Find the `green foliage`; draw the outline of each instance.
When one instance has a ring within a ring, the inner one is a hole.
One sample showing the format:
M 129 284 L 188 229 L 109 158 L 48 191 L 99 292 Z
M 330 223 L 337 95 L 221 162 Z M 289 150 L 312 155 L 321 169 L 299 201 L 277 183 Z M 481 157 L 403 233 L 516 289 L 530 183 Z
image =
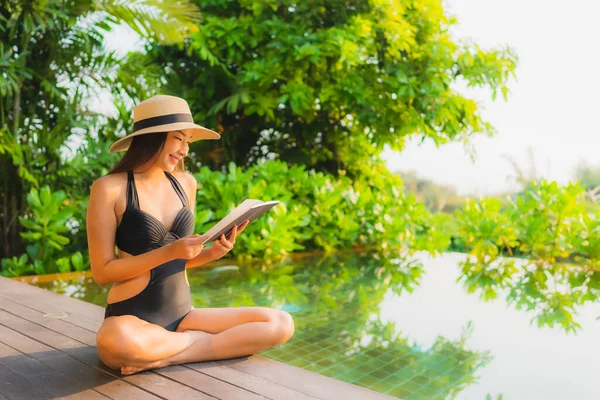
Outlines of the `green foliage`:
M 179 46 L 154 46 L 148 49 L 146 63 L 162 66 L 165 84 L 160 87 L 161 92 L 182 95 L 191 102 L 198 122 L 215 127 L 224 132 L 222 141 L 200 144 L 197 150 L 204 160 L 210 155 L 218 167 L 232 161 L 245 166 L 263 158 L 275 158 L 334 174 L 343 169 L 353 178 L 379 162 L 379 154 L 386 144 L 400 151 L 410 135 L 417 135 L 440 144 L 455 140 L 466 141 L 472 134 L 491 134 L 493 129 L 482 117 L 475 101 L 465 97 L 453 88 L 457 81 L 465 82 L 467 86 L 487 89 L 494 99 L 498 92 L 506 97 L 508 80 L 515 73 L 516 57 L 510 48 L 483 49 L 473 43 L 454 39 L 449 32 L 456 21 L 445 13 L 439 0 L 419 2 L 344 1 L 336 0 L 301 2 L 286 0 L 243 1 L 236 3 L 198 0 L 198 4 L 203 11 L 203 28 L 189 36 L 190 40 Z M 135 54 L 130 64 L 140 63 L 140 54 Z
M 426 250 L 435 253 L 447 247 L 449 243 L 449 236 L 435 226 L 440 217 L 432 217 L 425 208 L 412 197 L 404 195 L 400 178 L 389 173 L 383 168 L 364 174 L 368 180 L 351 180 L 345 176 L 336 177 L 312 170 L 308 171 L 302 166 L 290 166 L 280 161 L 270 161 L 256 165 L 244 171 L 230 162 L 227 174 L 212 171 L 205 166 L 195 176 L 199 184 L 197 199 L 196 232 L 204 232 L 246 198 L 254 198 L 264 200 L 278 199 L 282 202 L 263 217 L 253 222 L 236 240 L 235 254 L 251 257 L 275 258 L 300 249 L 312 250 L 316 249 L 328 252 L 355 247 L 372 247 L 382 249 Z
M 33 214 L 31 218 L 25 218 L 19 215 L 19 220 L 23 226 L 29 230 L 29 232 L 21 233 L 22 237 L 31 243 L 37 243 L 36 249 L 33 253 L 37 257 L 44 259 L 52 254 L 52 249 L 60 251 L 69 243 L 69 238 L 61 234 L 69 230 L 66 223 L 73 214 L 73 210 L 69 207 L 62 207 L 64 201 L 66 196 L 64 191 L 58 191 L 51 194 L 49 186 L 43 186 L 39 192 L 33 187 L 27 197 L 27 201 L 32 210 Z
M 3 259 L 2 264 L 2 275 L 9 276 L 17 276 L 29 274 L 43 274 L 57 272 L 71 272 L 71 266 L 78 271 L 83 271 L 89 267 L 89 263 L 79 251 L 73 252 L 66 247 L 70 243 L 69 234 L 69 226 L 74 214 L 74 208 L 69 205 L 64 191 L 51 192 L 49 186 L 43 186 L 39 191 L 33 187 L 27 196 L 27 202 L 32 212 L 26 216 L 19 216 L 19 222 L 28 230 L 20 234 L 27 244 L 26 248 L 27 252 L 18 257 Z M 70 256 L 64 255 L 71 252 Z
M 5 258 L 1 260 L 1 265 L 0 275 L 8 277 L 15 277 L 33 274 L 36 272 L 33 265 L 29 263 L 28 255 L 24 253 L 19 257 Z
M 244 171 L 230 162 L 228 173 L 224 174 L 212 171 L 205 167 L 195 175 L 200 187 L 197 196 L 198 208 L 204 211 L 197 213 L 197 223 L 196 232 L 203 232 L 226 215 L 246 198 L 258 198 L 264 201 L 277 198 L 283 202 L 264 216 L 250 224 L 243 234 L 236 239 L 236 249 L 247 257 L 262 256 L 271 257 L 304 248 L 297 243 L 299 238 L 299 228 L 307 222 L 305 217 L 308 210 L 300 205 L 287 204 L 290 195 L 282 193 L 284 180 L 276 180 L 268 185 L 266 180 L 258 178 L 253 179 L 255 172 L 260 166 Z M 279 172 L 271 171 L 268 166 L 261 172 L 263 175 L 275 172 L 278 177 L 282 178 Z M 295 171 L 291 171 L 292 177 Z
M 199 14 L 197 7 L 187 0 L 179 1 L 142 0 L 133 2 L 125 2 L 113 0 L 83 1 L 48 0 L 44 1 L 4 1 L 0 5 L 0 166 L 4 179 L 0 180 L 0 227 L 1 257 L 15 256 L 22 249 L 17 218 L 25 213 L 24 197 L 31 187 L 38 188 L 42 185 L 49 185 L 55 189 L 65 189 L 78 181 L 61 182 L 60 174 L 66 163 L 65 153 L 79 142 L 99 131 L 95 125 L 101 119 L 89 109 L 89 100 L 97 96 L 97 88 L 110 88 L 116 92 L 134 87 L 136 95 L 143 96 L 146 92 L 142 84 L 130 85 L 134 68 L 121 68 L 122 61 L 115 52 L 108 52 L 104 46 L 104 34 L 118 24 L 127 24 L 148 40 L 170 44 L 181 41 L 198 20 Z M 148 77 L 153 69 L 138 65 L 148 70 Z
M 51 186 L 55 190 L 69 191 L 71 199 L 81 199 L 85 197 L 94 178 L 105 173 L 119 157 L 108 152 L 108 145 L 116 136 L 131 126 L 130 110 L 118 102 L 119 119 L 108 119 L 91 112 L 86 106 L 86 100 L 96 87 L 110 87 L 117 91 L 133 78 L 126 79 L 132 68 L 119 69 L 120 61 L 115 54 L 104 52 L 103 36 L 116 22 L 130 24 L 148 39 L 172 43 L 183 38 L 182 28 L 198 17 L 197 7 L 186 1 L 139 1 L 133 4 L 110 1 L 67 3 L 59 0 L 45 2 L 34 2 L 30 5 L 18 2 L 0 6 L 0 15 L 9 16 L 0 20 L 0 93 L 0 167 L 5 177 L 0 183 L 1 202 L 12 206 L 0 211 L 4 215 L 0 238 L 6 236 L 2 253 L 13 254 L 22 247 L 20 241 L 7 239 L 19 237 L 16 217 L 24 214 L 22 197 L 31 187 L 38 188 L 43 184 Z M 86 251 L 82 235 L 75 235 L 76 245 L 72 250 Z M 141 96 L 145 93 L 138 84 L 136 94 Z M 113 78 L 118 69 L 118 79 Z
M 527 191 L 523 196 L 518 197 L 514 206 L 514 212 L 513 219 L 517 224 L 516 228 L 519 232 L 520 252 L 531 254 L 534 258 L 543 260 L 550 263 L 554 263 L 558 257 L 564 259 L 570 256 L 573 251 L 573 242 L 578 236 L 581 229 L 580 216 L 585 213 L 587 208 L 583 194 L 583 188 L 577 184 L 571 184 L 561 187 L 555 182 L 542 181 L 533 185 L 532 190 Z
M 472 201 L 468 201 L 462 210 L 456 212 L 459 225 L 459 236 L 472 250 L 472 254 L 476 255 L 478 261 L 493 260 L 502 255 L 505 248 L 510 252 L 510 248 L 516 246 L 516 234 L 512 219 L 508 216 L 501 212 L 502 203 L 497 199 L 493 198 L 484 199 L 479 202 Z
M 277 199 L 282 202 L 267 214 L 252 223 L 237 239 L 233 254 L 240 258 L 263 258 L 268 263 L 298 250 L 322 250 L 328 253 L 349 248 L 373 248 L 409 252 L 421 250 L 437 253 L 448 247 L 450 238 L 447 214 L 432 215 L 413 196 L 404 194 L 402 180 L 383 168 L 370 171 L 365 180 L 351 180 L 344 176 L 337 177 L 300 166 L 290 166 L 280 161 L 268 161 L 244 170 L 230 162 L 227 173 L 215 172 L 204 166 L 195 176 L 199 184 L 195 220 L 197 233 L 204 232 L 246 198 L 266 200 Z M 14 261 L 6 268 L 21 274 L 61 272 L 86 269 L 88 265 L 85 225 L 88 196 L 89 177 L 84 175 L 81 184 L 73 186 L 71 198 L 67 199 L 64 191 L 51 192 L 47 185 L 40 190 L 33 188 L 27 198 L 32 213 L 18 218 L 27 230 L 21 236 L 28 242 L 27 253 L 33 267 L 27 268 Z M 102 157 L 85 160 L 82 153 L 78 153 L 60 174 L 61 179 L 73 178 L 86 167 L 106 171 Z M 97 142 L 91 139 L 89 146 L 95 146 Z
M 200 14 L 197 6 L 190 1 L 140 0 L 132 1 L 110 0 L 103 0 L 95 3 L 98 11 L 103 11 L 128 26 L 141 36 L 156 43 L 171 44 L 182 42 L 187 36 L 188 31 L 199 31 L 197 25 L 200 21 Z
M 481 289 L 481 297 L 486 300 L 490 300 L 496 298 L 499 289 L 505 288 L 510 282 L 517 269 L 512 261 L 505 261 L 501 257 L 505 255 L 503 251 L 508 250 L 517 245 L 516 234 L 512 220 L 506 215 L 501 212 L 501 202 L 497 199 L 484 199 L 479 202 L 469 201 L 462 210 L 457 211 L 458 230 L 457 235 L 459 239 L 469 249 L 472 256 L 461 263 L 462 274 L 459 279 L 463 279 L 466 289 L 470 294 Z
M 508 301 L 520 309 L 533 310 L 536 315 L 534 319 L 538 325 L 553 326 L 557 324 L 568 331 L 575 331 L 579 326 L 574 317 L 577 307 L 597 299 L 600 294 L 599 278 L 600 246 L 600 209 L 598 204 L 590 202 L 584 195 L 584 188 L 577 184 L 559 185 L 555 182 L 540 181 L 531 183 L 530 188 L 509 201 L 505 207 L 499 199 L 483 199 L 478 202 L 468 202 L 463 209 L 457 212 L 458 238 L 468 250 L 470 256 L 461 264 L 462 274 L 460 278 L 469 292 L 479 291 L 482 298 L 487 300 L 495 298 L 500 290 L 507 291 Z M 505 258 L 514 255 L 523 255 L 526 259 Z
M 596 203 L 589 203 L 586 211 L 579 216 L 579 221 L 581 230 L 575 241 L 573 254 L 576 262 L 583 263 L 587 263 L 592 269 L 600 269 L 600 204 Z

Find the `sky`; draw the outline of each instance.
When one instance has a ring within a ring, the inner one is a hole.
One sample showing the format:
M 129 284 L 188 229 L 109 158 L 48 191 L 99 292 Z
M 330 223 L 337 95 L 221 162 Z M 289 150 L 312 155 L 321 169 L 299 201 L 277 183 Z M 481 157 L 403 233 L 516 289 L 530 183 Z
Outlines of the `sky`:
M 386 150 L 382 155 L 391 171 L 415 171 L 419 177 L 431 179 L 438 183 L 456 187 L 459 194 L 484 195 L 516 189 L 515 172 L 506 157 L 514 159 L 521 168 L 527 170 L 531 168 L 530 148 L 538 177 L 565 183 L 573 179 L 575 168 L 582 162 L 600 166 L 600 131 L 596 117 L 600 112 L 600 54 L 597 41 L 600 37 L 600 25 L 597 20 L 600 4 L 599 0 L 572 0 L 568 2 L 555 0 L 448 0 L 444 2 L 447 12 L 457 17 L 458 25 L 453 28 L 453 34 L 461 38 L 469 38 L 485 49 L 507 45 L 514 49 L 519 58 L 515 79 L 509 81 L 510 94 L 506 102 L 499 97 L 494 103 L 488 90 L 471 90 L 462 92 L 479 103 L 483 117 L 495 127 L 497 134 L 493 137 L 474 137 L 471 143 L 476 152 L 474 161 L 466 152 L 462 144 L 450 143 L 437 148 L 430 142 L 420 144 L 412 140 L 401 153 Z M 139 38 L 126 28 L 120 28 L 107 37 L 108 47 L 124 51 L 140 47 Z M 104 95 L 105 104 L 110 104 L 109 98 Z
M 383 156 L 391 170 L 415 170 L 419 176 L 456 187 L 461 194 L 491 194 L 514 188 L 514 170 L 505 157 L 512 157 L 523 170 L 531 168 L 528 148 L 532 148 L 537 176 L 563 183 L 572 180 L 576 166 L 581 162 L 600 166 L 600 132 L 597 120 L 600 109 L 600 55 L 598 44 L 600 29 L 597 19 L 600 3 L 596 0 L 555 1 L 551 0 L 446 0 L 446 10 L 457 17 L 459 24 L 454 31 L 457 36 L 470 38 L 484 48 L 508 45 L 515 50 L 519 58 L 516 77 L 508 86 L 511 91 L 507 103 L 500 99 L 493 102 L 487 93 L 479 91 L 472 94 L 483 109 L 482 116 L 498 130 L 494 137 L 477 137 L 472 143 L 476 153 L 476 160 L 472 162 L 461 144 L 447 144 L 437 148 L 429 141 L 422 146 L 412 141 L 402 153 L 386 151 Z

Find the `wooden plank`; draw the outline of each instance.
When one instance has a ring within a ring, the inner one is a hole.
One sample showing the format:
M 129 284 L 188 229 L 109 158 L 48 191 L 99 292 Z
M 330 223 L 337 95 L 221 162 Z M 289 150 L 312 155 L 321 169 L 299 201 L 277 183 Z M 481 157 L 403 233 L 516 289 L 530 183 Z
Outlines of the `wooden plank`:
M 183 383 L 203 392 L 215 397 L 234 400 L 263 400 L 265 397 L 258 395 L 247 390 L 198 372 L 180 365 L 173 366 L 154 370 L 159 374 L 175 381 Z
M 279 383 L 268 381 L 245 372 L 221 365 L 220 362 L 206 362 L 185 364 L 185 366 L 210 376 L 230 383 L 271 399 L 300 400 L 313 400 L 317 398 L 279 384 Z
M 104 372 L 94 368 L 58 350 L 36 340 L 32 336 L 40 335 L 35 325 L 23 320 L 27 324 L 19 323 L 18 317 L 8 314 L 4 311 L 0 311 L 0 336 L 5 344 L 49 366 L 55 371 L 59 372 L 90 389 L 94 388 L 99 392 L 109 397 L 138 399 L 151 398 L 158 398 L 150 393 Z M 55 341 L 64 345 L 70 342 L 60 338 Z M 27 331 L 27 336 L 20 334 L 17 330 Z
M 18 315 L 22 318 L 30 322 L 38 324 L 44 324 L 44 328 L 71 337 L 75 336 L 77 340 L 84 341 L 87 347 L 70 348 L 65 351 L 72 356 L 97 368 L 113 374 L 120 375 L 118 372 L 110 369 L 103 364 L 98 355 L 95 346 L 95 334 L 89 331 L 58 319 L 54 319 L 44 318 L 40 312 L 23 306 L 6 299 L 0 306 L 0 308 L 12 314 Z M 152 389 L 155 394 L 168 398 L 194 398 L 203 399 L 214 398 L 189 387 L 190 386 L 186 381 L 179 383 L 174 381 L 169 383 L 167 379 L 157 374 L 153 376 L 154 370 L 152 373 L 144 374 L 143 377 L 139 374 L 123 378 L 129 382 L 141 386 L 139 383 L 143 383 L 143 387 Z M 193 371 L 188 378 L 194 380 L 194 375 L 200 375 Z M 2 320 L 2 315 L 0 315 L 0 323 Z M 210 378 L 215 381 L 219 381 L 213 378 Z
M 57 333 L 51 330 L 10 313 L 4 310 L 0 310 L 0 324 L 22 333 L 29 337 L 34 339 L 39 342 L 54 349 L 61 350 L 65 352 L 82 347 L 88 347 L 87 345 L 63 335 Z
M 283 398 L 298 399 L 316 398 L 329 399 L 337 399 L 341 396 L 352 399 L 374 398 L 389 399 L 391 397 L 354 385 L 302 369 L 294 367 L 260 356 L 255 355 L 247 358 L 190 364 L 179 366 L 173 371 L 166 369 L 157 369 L 147 374 L 156 373 L 167 378 L 180 381 L 185 385 L 196 381 L 200 382 L 206 378 L 196 377 L 182 367 L 247 390 L 257 395 L 275 399 Z M 64 324 L 70 324 L 95 333 L 102 322 L 104 309 L 101 307 L 54 293 L 16 281 L 6 284 L 6 279 L 0 278 L 0 303 L 6 300 L 13 302 L 10 306 L 14 310 L 18 309 L 17 304 L 42 313 L 57 312 L 67 312 L 68 317 L 51 323 L 51 329 L 81 341 L 92 347 L 91 338 L 81 331 L 74 328 L 67 328 Z M 103 366 L 94 349 L 78 347 L 70 350 L 73 356 L 99 368 Z M 20 309 L 26 318 L 31 318 L 34 323 L 42 324 L 39 318 Z M 26 295 L 17 297 L 17 293 Z M 216 389 L 210 393 L 217 394 Z M 195 382 L 193 386 L 200 387 Z M 216 387 L 220 384 L 212 383 Z
M 96 334 L 86 329 L 62 320 L 61 319 L 47 318 L 40 312 L 9 300 L 4 299 L 0 305 L 0 309 L 14 315 L 18 315 L 21 318 L 44 327 L 45 328 L 75 340 L 87 345 L 88 347 L 83 346 L 76 349 L 71 349 L 71 354 L 80 360 L 85 362 L 96 368 L 103 370 L 114 375 L 120 375 L 118 372 L 107 367 L 100 359 L 96 350 Z
M 2 337 L 2 342 L 16 350 L 39 362 L 39 364 L 35 364 L 35 361 L 27 363 L 29 368 L 35 373 L 42 373 L 54 371 L 66 372 L 67 376 L 72 376 L 71 373 L 78 368 L 83 368 L 87 374 L 80 377 L 86 381 L 76 379 L 78 382 L 92 384 L 98 383 L 103 384 L 115 379 L 111 376 L 96 370 L 90 371 L 86 368 L 88 366 L 74 359 L 67 354 L 37 341 L 16 331 L 2 324 L 0 326 L 0 337 Z M 5 345 L 2 352 L 6 353 L 7 350 Z
M 65 321 L 59 318 L 48 317 L 44 317 L 44 312 L 36 310 L 9 299 L 3 299 L 0 302 L 0 309 L 4 310 L 10 313 L 18 316 L 29 321 L 43 326 L 53 331 L 58 332 L 68 337 L 86 344 L 89 346 L 96 346 L 96 333 L 89 330 Z
M 24 376 L 28 376 L 45 373 L 52 372 L 52 368 L 38 360 L 23 353 L 5 344 L 0 342 L 0 364 L 1 364 Z
M 70 377 L 89 388 L 93 388 L 99 392 L 109 397 L 116 399 L 155 399 L 159 398 L 146 388 L 140 388 L 114 376 L 98 370 L 68 355 L 65 354 L 56 356 L 49 360 L 44 360 L 45 363 L 49 363 L 56 370 Z
M 42 326 L 47 329 L 87 345 L 75 348 L 69 348 L 67 353 L 81 361 L 85 362 L 91 366 L 116 376 L 120 376 L 119 372 L 111 369 L 104 364 L 100 359 L 97 353 L 96 347 L 96 334 L 86 329 L 58 319 L 50 318 L 45 318 L 42 313 L 17 303 L 4 299 L 0 305 L 0 309 L 33 323 Z
M 47 328 L 95 347 L 95 334 L 86 329 L 73 325 L 74 321 L 67 321 L 60 319 L 44 318 L 41 312 L 9 299 L 3 298 L 0 308 L 37 324 L 42 324 Z M 221 370 L 226 369 L 231 372 L 221 371 L 221 375 L 238 376 L 237 383 L 233 383 L 231 390 L 235 391 L 237 387 L 248 389 L 243 396 L 252 396 L 252 391 L 271 398 L 302 399 L 315 398 L 282 386 L 227 367 L 222 367 Z M 196 377 L 202 371 L 193 371 L 177 370 L 176 374 L 171 375 L 169 371 L 164 372 L 164 376 L 186 385 L 198 388 L 207 386 L 207 382 L 215 382 L 207 387 L 221 387 L 223 379 L 218 376 L 209 375 Z M 69 354 L 76 358 L 96 367 L 115 373 L 104 365 L 100 360 L 95 349 L 78 348 L 69 350 Z M 32 293 L 27 296 L 29 304 L 38 308 L 38 304 L 44 304 L 43 312 L 59 312 L 59 309 L 52 308 L 53 303 L 42 298 L 40 293 Z M 125 379 L 133 379 L 132 383 L 136 383 L 138 378 L 134 375 Z M 211 389 L 212 395 L 217 395 L 220 391 Z M 162 375 L 162 369 L 152 371 Z M 170 391 L 165 397 L 173 393 L 177 391 Z M 189 384 L 197 381 L 202 383 L 196 384 Z M 16 301 L 21 301 L 23 297 L 19 297 Z M 189 392 L 186 397 L 192 396 Z
M 78 326 L 82 327 L 96 333 L 102 323 L 104 316 L 104 312 L 103 308 L 98 306 L 51 292 L 25 284 L 4 278 L 0 278 L 0 303 L 6 300 L 10 300 L 44 313 L 52 313 L 59 314 L 66 313 L 67 317 L 62 320 L 72 322 Z
M 5 280 L 0 286 L 0 296 L 16 301 L 21 300 L 26 300 L 28 296 L 35 296 L 40 295 L 47 299 L 56 306 L 64 308 L 75 314 L 92 321 L 102 322 L 104 315 L 104 311 L 103 307 L 64 295 L 53 292 L 37 287 L 7 279 L 8 284 L 5 284 Z M 32 303 L 33 308 L 39 307 L 43 307 L 45 303 Z
M 27 399 L 50 399 L 51 397 L 49 394 L 41 392 L 32 387 L 31 383 L 24 378 L 3 365 L 0 365 L 0 394 L 7 399 L 14 399 L 18 400 Z
M 89 331 L 58 319 L 44 318 L 41 312 L 32 309 L 21 305 L 10 300 L 5 299 L 0 306 L 0 308 L 10 313 L 37 324 L 42 325 L 46 328 L 83 342 L 91 347 L 85 348 L 68 349 L 69 354 L 76 358 L 108 372 L 116 373 L 104 365 L 98 357 L 95 347 L 95 341 L 96 335 Z M 190 371 L 185 374 L 179 373 L 179 378 L 186 378 L 186 380 L 173 380 L 182 383 L 181 385 L 174 382 L 166 393 L 155 393 L 168 398 L 209 398 L 209 397 L 190 388 L 188 386 L 196 387 L 191 383 L 199 379 L 203 381 L 202 387 L 208 386 L 209 387 L 222 385 L 221 381 L 217 379 L 203 375 L 197 372 Z M 161 376 L 154 377 L 145 375 L 143 379 L 133 375 L 134 376 L 124 378 L 132 383 L 136 383 L 142 379 L 147 388 L 154 379 L 157 387 L 161 390 L 165 385 L 165 378 Z M 245 391 L 243 395 L 247 398 L 252 398 L 252 393 Z M 0 324 L 2 320 L 2 315 L 0 315 Z M 231 386 L 236 390 L 236 386 Z
M 92 392 L 101 397 L 94 397 L 89 395 L 88 391 L 84 391 L 86 392 L 81 392 L 68 395 L 69 396 L 58 397 L 55 399 L 60 400 L 83 400 L 94 399 L 103 400 L 110 399 L 110 398 L 98 392 Z
M 60 294 L 38 287 L 6 278 L 2 278 L 3 282 L 0 286 L 0 295 L 7 298 L 15 300 L 20 299 L 28 295 L 37 295 L 42 294 L 54 304 L 64 307 L 72 312 L 79 314 L 83 317 L 97 321 L 102 321 L 104 314 L 103 308 L 91 303 L 72 298 L 68 296 Z M 44 304 L 38 304 L 41 306 Z
M 118 372 L 110 369 L 103 364 L 98 355 L 96 348 L 61 335 L 60 332 L 54 331 L 47 327 L 36 324 L 35 321 L 45 322 L 46 318 L 40 313 L 30 309 L 23 310 L 21 306 L 6 300 L 0 307 L 0 324 L 8 324 L 14 329 L 24 332 L 45 344 L 58 349 L 77 360 L 82 361 L 92 367 L 116 377 L 121 376 Z M 181 382 L 170 381 L 164 377 L 152 371 L 141 376 L 135 375 L 123 377 L 124 380 L 136 386 L 149 390 L 159 396 L 169 399 L 191 398 L 196 399 L 210 399 L 214 398 L 191 388 L 187 381 Z M 57 330 L 65 328 L 72 333 L 75 332 L 88 342 L 95 344 L 95 334 L 85 330 L 79 331 L 77 327 L 60 320 L 53 320 L 48 323 Z M 188 379 L 193 381 L 198 373 L 191 370 Z M 21 312 L 19 317 L 6 311 L 7 309 L 16 312 Z M 144 386 L 139 385 L 140 381 Z M 215 381 L 219 381 L 211 377 Z
M 346 400 L 354 399 L 358 400 L 369 399 L 393 399 L 393 397 L 351 384 L 309 371 L 272 360 L 268 360 L 264 358 L 252 356 L 244 360 L 236 359 L 220 361 L 225 365 L 272 382 L 279 382 L 280 384 L 319 398 L 326 400 L 336 400 L 342 398 Z
M 244 398 L 253 399 L 251 391 L 241 390 L 236 386 L 225 383 L 220 380 L 192 370 L 177 371 L 177 375 L 171 375 L 167 367 L 167 371 L 159 370 L 153 370 L 159 375 L 155 376 L 138 374 L 123 378 L 127 381 L 146 388 L 152 387 L 154 393 L 167 398 L 198 398 L 203 399 L 214 398 L 205 394 L 222 395 L 228 398 Z M 87 341 L 88 347 L 69 348 L 65 350 L 70 355 L 91 365 L 108 372 L 117 373 L 104 365 L 98 357 L 96 349 L 92 347 L 95 343 L 95 334 L 60 320 L 47 319 L 39 312 L 20 305 L 9 300 L 1 303 L 0 308 L 13 314 L 17 314 L 21 317 L 31 322 L 41 324 L 46 323 L 44 328 L 53 330 L 60 333 L 67 332 L 67 335 L 77 335 L 78 339 Z M 168 386 L 166 377 L 173 380 Z M 200 392 L 189 387 L 190 386 L 204 392 Z M 2 315 L 0 315 L 0 322 L 2 322 Z
M 65 398 L 78 397 L 88 399 L 105 400 L 107 397 L 97 392 L 91 388 L 86 388 L 85 385 L 81 384 L 58 372 L 55 371 L 47 373 L 30 376 L 24 376 L 32 385 L 36 389 L 50 394 L 52 398 Z
M 180 383 L 167 378 L 156 372 L 160 370 L 154 370 L 152 371 L 146 371 L 132 375 L 127 377 L 128 382 L 132 382 L 141 387 L 152 387 L 152 391 L 156 394 L 169 399 L 190 399 L 213 400 L 216 398 L 225 398 L 220 396 L 211 396 L 204 391 L 203 388 L 194 388 L 185 380 Z
M 41 361 L 46 358 L 51 357 L 59 353 L 55 351 L 55 350 L 41 343 L 34 341 L 23 335 L 5 326 L 0 325 L 0 338 L 2 338 L 2 343 L 30 356 Z
M 203 373 L 199 368 L 204 368 L 207 373 L 209 368 L 201 367 L 194 368 L 195 372 L 177 369 L 175 375 L 167 371 L 163 373 L 162 369 L 153 371 L 177 382 L 197 388 L 209 388 L 205 392 L 215 396 L 223 391 L 227 398 L 239 396 L 251 397 L 254 392 L 260 395 L 272 398 L 301 399 L 315 399 L 313 397 L 278 384 L 261 379 L 227 367 L 223 367 L 219 369 L 231 371 L 221 371 L 221 377 L 206 373 L 207 376 L 196 376 L 198 372 Z M 66 322 L 60 319 L 44 318 L 41 312 L 14 302 L 8 299 L 4 299 L 0 308 L 37 324 L 42 324 L 47 328 L 84 342 L 90 346 L 95 346 L 95 334 L 90 331 Z M 71 355 L 96 367 L 115 373 L 104 365 L 100 360 L 95 350 L 78 348 L 69 351 Z M 222 387 L 223 375 L 238 377 L 237 382 L 230 385 Z M 28 296 L 32 303 L 43 303 L 42 299 L 36 298 L 40 294 Z M 239 387 L 247 389 L 245 393 L 234 394 Z M 215 366 L 216 362 L 211 364 Z M 132 383 L 136 382 L 135 378 Z
M 83 394 L 86 399 L 106 399 L 106 397 L 95 391 L 87 388 L 70 378 L 53 370 L 50 366 L 10 347 L 4 344 L 0 343 L 0 364 L 10 369 L 14 372 L 31 382 L 36 390 L 45 393 L 50 393 L 53 397 L 64 398 L 78 397 Z

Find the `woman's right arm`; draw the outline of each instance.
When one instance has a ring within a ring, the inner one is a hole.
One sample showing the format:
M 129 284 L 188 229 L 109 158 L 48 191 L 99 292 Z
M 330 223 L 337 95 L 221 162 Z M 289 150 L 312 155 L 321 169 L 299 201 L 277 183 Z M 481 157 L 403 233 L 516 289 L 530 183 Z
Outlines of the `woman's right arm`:
M 112 283 L 124 281 L 140 275 L 163 263 L 173 259 L 169 247 L 165 246 L 137 256 L 127 257 L 119 259 L 115 254 L 115 239 L 117 224 L 114 208 L 121 191 L 120 186 L 112 177 L 106 176 L 94 181 L 91 188 L 86 218 L 88 246 L 91 269 L 95 281 L 102 286 Z

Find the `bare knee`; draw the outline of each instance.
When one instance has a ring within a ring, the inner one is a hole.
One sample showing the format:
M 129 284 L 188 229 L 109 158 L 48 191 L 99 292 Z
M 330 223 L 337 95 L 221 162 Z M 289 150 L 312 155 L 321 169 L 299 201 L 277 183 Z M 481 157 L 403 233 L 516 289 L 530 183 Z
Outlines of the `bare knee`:
M 272 339 L 272 345 L 275 346 L 280 345 L 288 341 L 292 336 L 294 332 L 294 322 L 292 316 L 287 312 L 280 310 L 274 310 L 273 316 L 270 321 L 270 331 Z
M 143 353 L 145 346 L 135 332 L 136 327 L 139 327 L 141 321 L 135 317 L 131 316 L 120 316 L 105 320 L 98 332 L 96 339 L 98 353 L 102 361 L 111 368 L 117 369 L 124 365 L 128 362 L 137 358 Z

